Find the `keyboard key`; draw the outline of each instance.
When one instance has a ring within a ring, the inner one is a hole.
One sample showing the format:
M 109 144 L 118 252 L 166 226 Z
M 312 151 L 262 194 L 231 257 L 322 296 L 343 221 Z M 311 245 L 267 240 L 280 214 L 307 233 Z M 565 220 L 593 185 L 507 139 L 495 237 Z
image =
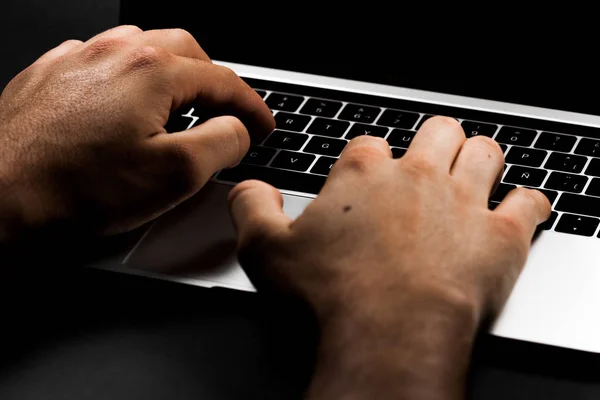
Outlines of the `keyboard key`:
M 358 122 L 371 123 L 375 121 L 381 111 L 381 108 L 377 107 L 364 106 L 352 104 L 347 104 L 342 111 L 338 117 L 339 119 L 354 121 Z
M 490 198 L 491 201 L 500 202 L 503 200 L 510 191 L 516 188 L 516 186 L 511 184 L 499 183 L 498 187 L 494 193 Z
M 586 191 L 586 194 L 600 197 L 600 178 L 594 178 L 590 183 Z
M 536 187 L 541 186 L 548 172 L 542 169 L 531 168 L 519 166 L 512 166 L 509 170 L 504 179 L 504 182 L 527 186 Z
M 596 157 L 600 157 L 600 140 L 595 140 L 586 138 L 582 138 L 579 143 L 575 150 L 575 153 L 583 155 Z
M 260 146 L 251 146 L 249 150 L 244 157 L 241 162 L 243 163 L 259 165 L 267 165 L 274 155 L 275 155 L 276 151 L 275 149 L 268 148 Z
M 256 179 L 267 183 L 281 190 L 287 190 L 313 194 L 318 194 L 325 183 L 327 177 L 318 175 L 282 170 L 259 166 L 242 164 L 232 169 L 224 169 L 217 175 L 217 179 L 222 181 L 236 183 L 251 179 Z
M 415 124 L 419 118 L 419 114 L 411 112 L 395 110 L 391 109 L 387 109 L 378 120 L 375 124 L 391 127 L 405 129 L 411 129 Z
M 600 222 L 600 219 L 569 214 L 563 214 L 559 220 L 555 228 L 557 232 L 573 234 L 590 237 L 593 236 Z
M 481 135 L 486 136 L 491 138 L 497 130 L 497 125 L 464 120 L 462 123 L 463 130 L 464 130 L 467 137 L 468 138 Z
M 420 119 L 418 124 L 416 128 L 415 129 L 417 130 L 422 126 L 424 122 L 433 117 L 433 115 L 428 114 L 424 114 L 426 115 L 423 115 L 421 119 Z
M 293 150 L 300 150 L 309 137 L 308 135 L 304 134 L 290 132 L 278 130 L 275 130 L 267 139 L 264 144 L 265 146 L 272 147 L 280 149 Z
M 503 126 L 495 138 L 496 142 L 502 143 L 522 146 L 526 147 L 531 145 L 534 140 L 537 132 L 533 130 L 517 128 L 513 127 Z
M 310 172 L 313 173 L 323 175 L 328 175 L 330 171 L 334 164 L 337 160 L 338 159 L 334 158 L 322 156 L 317 161 L 311 169 Z
M 296 111 L 301 104 L 304 100 L 304 97 L 300 96 L 289 95 L 277 93 L 271 93 L 265 101 L 269 108 L 277 110 L 287 111 L 292 112 Z
M 558 212 L 552 211 L 550 217 L 544 222 L 542 224 L 538 225 L 538 229 L 541 230 L 551 230 L 558 216 Z
M 503 153 L 507 153 L 506 152 L 508 148 L 508 146 L 504 144 L 499 144 L 503 152 Z
M 262 90 L 259 90 L 255 89 L 255 92 L 264 99 L 264 98 L 266 95 L 266 91 Z
M 306 152 L 317 154 L 325 155 L 335 157 L 339 156 L 346 145 L 347 145 L 348 141 L 341 139 L 336 139 L 318 136 L 313 136 L 306 146 L 304 150 Z
M 558 196 L 558 192 L 552 190 L 544 189 L 537 187 L 529 187 L 530 189 L 534 189 L 539 191 L 543 193 L 548 199 L 551 205 L 555 203 L 554 202 Z
M 373 125 L 369 125 L 365 124 L 355 123 L 350 129 L 348 133 L 345 136 L 346 139 L 352 139 L 355 137 L 363 135 L 367 135 L 379 137 L 385 137 L 387 134 L 389 129 L 387 128 Z
M 332 118 L 335 116 L 342 106 L 342 102 L 327 100 L 314 99 L 310 98 L 305 104 L 300 111 L 300 113 L 312 115 L 322 117 Z
M 558 151 L 561 152 L 570 152 L 574 145 L 576 141 L 576 137 L 572 136 L 558 134 L 545 132 L 542 132 L 539 137 L 534 146 L 535 148 Z
M 545 184 L 545 187 L 551 189 L 576 193 L 581 193 L 588 179 L 587 177 L 580 175 L 576 175 L 558 172 L 552 172 Z
M 401 158 L 406 152 L 406 149 L 399 148 L 395 147 L 392 147 L 391 149 L 394 160 L 395 159 Z
M 288 151 L 281 151 L 275 158 L 272 163 L 271 166 L 276 168 L 289 169 L 297 171 L 306 171 L 310 166 L 316 157 L 313 155 L 309 154 L 292 152 Z
M 586 169 L 585 173 L 586 175 L 600 177 L 600 159 L 591 159 L 590 163 Z
M 488 208 L 491 210 L 495 210 L 500 203 L 498 202 L 493 201 L 489 201 L 488 204 Z
M 543 150 L 536 150 L 534 149 L 516 146 L 512 146 L 507 155 L 505 159 L 507 163 L 535 167 L 540 167 L 546 157 L 548 152 Z
M 308 133 L 324 136 L 333 137 L 342 137 L 348 128 L 350 123 L 346 121 L 341 121 L 323 118 L 315 118 L 307 130 Z
M 562 211 L 597 217 L 600 217 L 600 198 L 568 193 L 563 193 L 554 208 L 558 211 Z
M 183 108 L 170 114 L 169 118 L 165 126 L 165 130 L 169 133 L 174 133 L 183 131 L 199 125 L 207 120 L 211 117 L 207 113 L 193 107 Z
M 580 173 L 583 169 L 588 160 L 587 157 L 555 152 L 552 152 L 550 156 L 545 164 L 544 168 L 561 171 L 575 173 Z
M 275 115 L 275 119 L 277 128 L 282 129 L 294 131 L 303 131 L 310 121 L 311 117 L 303 115 L 286 113 L 287 112 L 280 112 Z
M 416 133 L 415 131 L 411 131 L 400 129 L 394 129 L 387 138 L 387 140 L 390 146 L 402 147 L 403 148 L 408 148 L 414 137 Z

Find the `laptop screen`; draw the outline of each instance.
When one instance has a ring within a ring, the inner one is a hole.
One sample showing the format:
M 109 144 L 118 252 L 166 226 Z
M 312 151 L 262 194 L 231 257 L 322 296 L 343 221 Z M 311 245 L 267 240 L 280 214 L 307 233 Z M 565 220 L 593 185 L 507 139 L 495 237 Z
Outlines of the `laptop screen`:
M 440 92 L 600 115 L 600 102 L 594 94 L 600 89 L 600 79 L 596 79 L 599 65 L 593 52 L 586 50 L 586 39 L 591 43 L 593 36 L 581 32 L 567 36 L 564 30 L 541 29 L 527 21 L 506 20 L 503 24 L 496 21 L 485 24 L 486 16 L 445 21 L 439 17 L 435 20 L 425 13 L 421 18 L 412 17 L 414 13 L 386 7 L 384 2 L 371 1 L 359 4 L 322 2 L 319 7 L 283 2 L 279 5 L 255 2 L 240 4 L 224 1 L 211 2 L 176 0 L 165 2 L 150 2 L 138 0 L 121 0 L 121 23 L 134 24 L 144 29 L 180 27 L 192 33 L 211 58 L 219 60 Z

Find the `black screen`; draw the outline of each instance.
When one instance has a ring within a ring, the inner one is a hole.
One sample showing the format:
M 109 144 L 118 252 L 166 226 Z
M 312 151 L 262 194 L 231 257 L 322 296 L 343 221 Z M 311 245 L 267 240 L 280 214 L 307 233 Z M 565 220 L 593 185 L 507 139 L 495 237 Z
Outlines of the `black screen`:
M 180 27 L 192 33 L 212 59 L 221 60 L 441 92 L 600 115 L 600 102 L 596 97 L 600 82 L 597 78 L 600 64 L 596 55 L 596 32 L 580 21 L 553 23 L 545 19 L 515 18 L 518 13 L 509 12 L 507 16 L 494 16 L 471 9 L 472 15 L 450 16 L 443 11 L 431 12 L 432 5 L 406 8 L 406 4 L 369 0 L 359 3 L 298 2 L 262 3 L 209 2 L 178 0 L 162 1 L 155 4 L 138 0 L 122 0 L 121 23 L 136 24 L 144 29 Z

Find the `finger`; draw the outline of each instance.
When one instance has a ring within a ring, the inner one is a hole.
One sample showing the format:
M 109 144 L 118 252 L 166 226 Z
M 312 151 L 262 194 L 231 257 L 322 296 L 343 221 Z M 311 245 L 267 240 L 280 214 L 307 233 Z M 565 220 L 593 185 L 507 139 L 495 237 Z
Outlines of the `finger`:
M 193 58 L 207 62 L 211 62 L 209 57 L 196 40 L 192 34 L 182 29 L 166 29 L 162 30 L 152 30 L 146 31 L 136 36 L 134 40 L 136 44 L 160 47 L 176 55 L 184 57 Z
M 467 140 L 462 147 L 455 161 L 451 171 L 452 176 L 458 181 L 465 190 L 473 196 L 482 204 L 486 205 L 495 185 L 504 169 L 504 157 L 503 152 L 497 142 L 484 136 L 477 136 Z
M 250 139 L 246 128 L 237 118 L 229 116 L 213 118 L 188 130 L 171 134 L 163 134 L 155 136 L 155 141 L 168 148 L 174 148 L 184 153 L 194 171 L 190 171 L 197 179 L 199 186 L 203 185 L 214 173 L 221 169 L 236 166 L 248 151 L 250 144 Z
M 246 126 L 250 133 L 260 138 L 265 137 L 276 127 L 273 115 L 261 97 L 236 74 L 231 69 L 195 59 L 174 56 L 174 60 L 168 68 L 173 86 L 173 110 L 178 108 L 182 105 L 194 101 L 199 105 L 218 110 L 220 114 L 237 116 Z
M 538 190 L 524 188 L 520 187 L 509 192 L 509 193 L 497 208 L 492 212 L 506 215 L 512 219 L 520 222 L 529 240 L 536 231 L 537 226 L 547 220 L 551 213 L 551 206 L 546 196 Z
M 418 159 L 425 162 L 435 167 L 449 172 L 458 153 L 466 140 L 465 134 L 460 124 L 455 119 L 448 117 L 432 117 L 423 124 L 416 134 L 406 153 L 402 159 L 403 162 L 408 162 L 412 159 Z
M 58 46 L 50 50 L 37 59 L 33 64 L 39 64 L 48 62 L 54 60 L 71 52 L 75 49 L 82 46 L 83 42 L 79 40 L 67 40 Z
M 392 159 L 392 154 L 390 146 L 386 140 L 378 137 L 362 135 L 351 140 L 344 149 L 338 160 L 331 169 L 329 176 L 328 183 L 334 182 L 337 176 L 348 171 L 363 171 L 373 165 L 375 165 L 384 160 L 388 160 Z
M 283 211 L 283 198 L 280 192 L 273 187 L 263 182 L 254 180 L 239 183 L 230 193 L 228 198 L 230 211 L 235 229 L 237 233 L 239 247 L 242 248 L 249 244 L 259 242 L 264 236 L 288 231 L 292 221 Z
M 107 30 L 96 35 L 85 42 L 86 46 L 99 40 L 108 39 L 113 39 L 133 36 L 141 34 L 143 31 L 142 29 L 136 26 L 132 25 L 122 25 Z
M 357 151 L 372 151 L 376 153 L 377 155 L 389 158 L 392 158 L 392 154 L 391 149 L 388 143 L 385 139 L 373 136 L 361 135 L 351 140 L 344 149 L 341 158 L 346 154 L 350 153 Z

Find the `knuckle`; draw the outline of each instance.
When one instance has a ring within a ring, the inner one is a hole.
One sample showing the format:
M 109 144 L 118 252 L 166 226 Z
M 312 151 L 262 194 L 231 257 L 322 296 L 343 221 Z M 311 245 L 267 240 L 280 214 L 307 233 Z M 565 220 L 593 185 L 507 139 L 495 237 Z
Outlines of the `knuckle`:
M 432 175 L 436 169 L 436 165 L 435 161 L 424 155 L 420 154 L 407 154 L 401 161 L 404 171 L 410 174 L 414 177 L 424 177 Z
M 81 40 L 74 39 L 70 39 L 65 41 L 60 45 L 67 45 L 72 46 L 79 45 L 83 43 Z
M 126 58 L 126 63 L 127 69 L 132 71 L 154 69 L 161 66 L 166 63 L 169 57 L 169 53 L 161 48 L 150 46 L 143 46 L 132 49 Z
M 180 28 L 175 28 L 169 30 L 168 34 L 172 36 L 175 40 L 183 42 L 196 42 L 195 38 L 191 33 L 184 29 Z
M 344 152 L 336 164 L 340 164 L 340 168 L 360 172 L 365 172 L 373 165 L 377 164 L 382 158 L 381 150 L 371 146 L 355 146 L 357 147 L 352 147 Z
M 83 54 L 87 60 L 94 60 L 106 56 L 124 48 L 128 44 L 127 41 L 122 38 L 100 38 L 87 46 Z
M 121 25 L 117 27 L 116 26 L 115 31 L 121 32 L 127 34 L 138 34 L 143 32 L 143 30 L 137 26 L 135 25 Z

